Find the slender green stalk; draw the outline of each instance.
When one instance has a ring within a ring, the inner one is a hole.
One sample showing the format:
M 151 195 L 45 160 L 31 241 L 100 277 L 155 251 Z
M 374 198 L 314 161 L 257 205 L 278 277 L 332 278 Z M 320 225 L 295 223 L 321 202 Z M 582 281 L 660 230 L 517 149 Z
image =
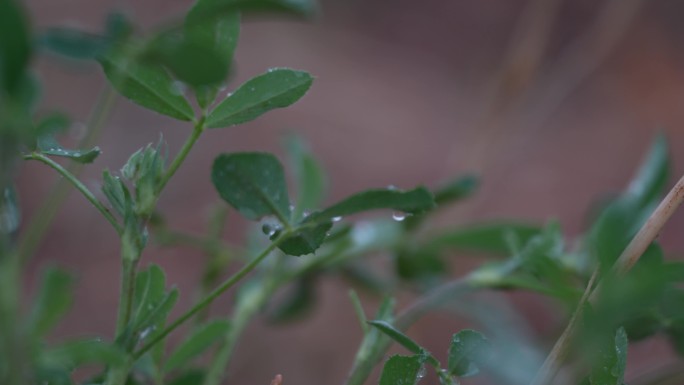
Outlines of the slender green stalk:
M 43 154 L 34 152 L 23 156 L 25 160 L 35 160 L 47 165 L 55 170 L 73 185 L 105 218 L 114 228 L 120 235 L 122 232 L 122 228 L 116 219 L 112 214 L 92 193 L 78 178 L 62 166 Z
M 193 147 L 201 135 L 205 128 L 204 125 L 205 118 L 201 117 L 195 124 L 192 132 L 171 164 L 157 187 L 157 195 L 159 195 L 166 185 L 183 163 Z
M 119 304 L 116 329 L 115 335 L 118 337 L 123 333 L 130 320 L 132 310 L 133 298 L 135 289 L 136 261 L 129 259 L 124 256 L 122 259 L 122 270 L 120 287 Z
M 24 231 L 18 247 L 18 254 L 21 261 L 26 262 L 35 252 L 41 240 L 53 221 L 58 211 L 70 193 L 70 182 L 66 179 L 60 178 L 51 189 L 41 207 L 37 210 L 38 216 L 32 219 Z M 77 145 L 79 148 L 92 146 L 98 137 L 116 99 L 116 93 L 111 86 L 106 86 L 101 93 L 91 114 L 88 122 L 86 126 L 86 133 L 82 140 Z M 76 162 L 71 162 L 67 169 L 74 175 L 78 177 L 84 168 L 84 165 Z
M 226 280 L 203 299 L 196 304 L 188 311 L 173 322 L 153 339 L 141 348 L 133 355 L 134 359 L 138 359 L 155 345 L 162 340 L 185 322 L 190 319 L 203 309 L 211 304 L 217 298 L 233 286 L 248 274 L 268 256 L 288 234 L 287 233 L 268 246 L 265 250 L 237 272 Z

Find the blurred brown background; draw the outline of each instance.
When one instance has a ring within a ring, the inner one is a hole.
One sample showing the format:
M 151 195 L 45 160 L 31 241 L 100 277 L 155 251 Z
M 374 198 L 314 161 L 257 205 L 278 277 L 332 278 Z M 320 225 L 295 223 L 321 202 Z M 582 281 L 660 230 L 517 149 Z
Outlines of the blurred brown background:
M 283 154 L 279 143 L 284 132 L 295 132 L 305 137 L 330 174 L 330 201 L 367 187 L 431 185 L 468 170 L 481 173 L 483 184 L 476 198 L 439 216 L 438 224 L 447 225 L 489 218 L 522 218 L 541 223 L 556 217 L 570 236 L 581 232 L 588 206 L 597 199 L 623 188 L 657 131 L 665 132 L 672 146 L 674 175 L 684 174 L 684 129 L 684 27 L 681 23 L 684 3 L 676 0 L 545 0 L 521 1 L 499 0 L 458 1 L 450 0 L 324 0 L 320 17 L 312 23 L 278 20 L 253 20 L 245 22 L 237 55 L 237 77 L 234 84 L 276 65 L 306 70 L 318 76 L 309 94 L 292 108 L 276 111 L 243 127 L 207 132 L 163 195 L 160 204 L 174 228 L 202 232 L 209 207 L 218 199 L 209 182 L 209 165 L 219 151 L 262 150 Z M 343 282 L 332 280 L 321 285 L 320 304 L 308 320 L 276 329 L 258 320 L 246 333 L 230 370 L 230 384 L 267 384 L 276 372 L 284 375 L 286 385 L 339 384 L 344 380 L 361 337 Z M 111 335 L 114 325 L 118 285 L 118 246 L 109 225 L 76 194 L 72 194 L 41 247 L 26 287 L 34 285 L 41 262 L 73 267 L 79 277 L 76 303 L 55 338 L 87 332 Z M 84 179 L 94 189 L 103 168 L 118 170 L 133 151 L 158 139 L 160 130 L 174 152 L 191 129 L 185 124 L 151 113 L 120 98 L 99 142 L 104 154 L 86 172 Z M 145 29 L 184 11 L 191 2 L 176 0 L 28 0 L 33 21 L 37 26 L 75 25 L 98 32 L 109 10 L 123 10 Z M 104 83 L 99 68 L 42 58 L 36 63 L 45 86 L 43 109 L 68 111 L 76 121 L 84 121 Z M 169 279 L 184 292 L 178 310 L 187 309 L 202 266 L 201 254 L 189 249 L 150 249 L 144 255 L 143 265 L 152 261 L 169 268 Z M 534 337 L 541 346 L 560 328 L 561 314 L 552 314 L 537 297 L 506 296 L 537 333 Z M 20 179 L 25 217 L 30 217 L 55 179 L 52 172 L 37 164 L 26 164 Z M 426 318 L 412 329 L 410 334 L 439 355 L 446 349 L 450 335 L 464 324 L 439 315 Z M 630 377 L 670 356 L 668 346 L 657 340 L 636 344 L 630 357 Z M 664 246 L 675 255 L 684 248 L 684 213 L 675 216 L 663 236 Z M 244 224 L 233 216 L 229 227 L 238 241 Z M 374 310 L 378 299 L 366 298 L 368 312 Z M 215 311 L 228 313 L 229 299 Z

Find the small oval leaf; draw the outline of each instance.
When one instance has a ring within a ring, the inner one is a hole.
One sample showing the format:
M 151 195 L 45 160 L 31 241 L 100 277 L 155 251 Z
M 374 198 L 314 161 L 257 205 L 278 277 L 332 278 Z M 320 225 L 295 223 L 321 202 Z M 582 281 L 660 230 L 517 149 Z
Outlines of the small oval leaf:
M 265 216 L 272 215 L 284 224 L 289 224 L 290 212 L 290 203 L 286 185 L 283 167 L 276 157 L 267 153 L 235 153 L 219 155 L 215 160 L 212 169 L 212 182 L 222 198 L 248 219 L 255 220 Z
M 250 121 L 273 109 L 287 107 L 301 98 L 311 86 L 313 79 L 308 73 L 289 69 L 272 69 L 266 73 L 251 79 L 239 87 L 236 91 L 221 102 L 207 117 L 206 124 L 208 128 L 218 128 L 232 126 Z

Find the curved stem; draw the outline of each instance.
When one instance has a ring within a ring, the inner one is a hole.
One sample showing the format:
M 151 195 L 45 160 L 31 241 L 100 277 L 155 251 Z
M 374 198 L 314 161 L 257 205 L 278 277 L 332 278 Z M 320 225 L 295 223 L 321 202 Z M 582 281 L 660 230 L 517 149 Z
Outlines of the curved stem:
M 217 298 L 243 278 L 264 260 L 278 245 L 288 234 L 286 233 L 272 243 L 261 253 L 246 265 L 216 288 L 208 295 L 196 304 L 184 314 L 178 318 L 148 343 L 136 352 L 133 356 L 134 360 L 139 358 L 178 327 L 209 305 Z
M 34 152 L 30 154 L 24 155 L 24 159 L 29 160 L 35 160 L 47 165 L 55 170 L 73 185 L 105 218 L 113 227 L 121 235 L 122 229 L 116 218 L 111 213 L 92 193 L 77 177 L 59 164 L 43 154 Z
M 33 255 L 45 233 L 49 228 L 59 209 L 68 196 L 70 191 L 69 186 L 69 181 L 65 179 L 60 179 L 51 189 L 46 199 L 38 210 L 39 216 L 31 221 L 24 232 L 18 247 L 18 258 L 24 262 Z M 92 112 L 88 121 L 86 134 L 76 147 L 91 147 L 99 135 L 103 126 L 116 99 L 116 93 L 111 86 L 107 86 L 100 95 Z M 73 162 L 67 168 L 74 176 L 79 176 L 83 169 L 83 165 L 79 163 Z
M 199 138 L 204 130 L 204 124 L 205 118 L 201 117 L 195 124 L 192 132 L 162 178 L 156 190 L 158 196 L 169 181 L 180 167 Z

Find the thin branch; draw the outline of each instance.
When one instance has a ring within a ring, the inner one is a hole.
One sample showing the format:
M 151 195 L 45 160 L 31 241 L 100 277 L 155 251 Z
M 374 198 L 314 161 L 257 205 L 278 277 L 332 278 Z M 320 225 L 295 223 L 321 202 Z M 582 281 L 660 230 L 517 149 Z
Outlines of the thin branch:
M 35 160 L 47 165 L 55 170 L 73 185 L 105 218 L 113 227 L 121 235 L 122 229 L 116 218 L 111 213 L 92 193 L 77 177 L 59 164 L 43 154 L 34 152 L 23 156 L 25 160 Z

